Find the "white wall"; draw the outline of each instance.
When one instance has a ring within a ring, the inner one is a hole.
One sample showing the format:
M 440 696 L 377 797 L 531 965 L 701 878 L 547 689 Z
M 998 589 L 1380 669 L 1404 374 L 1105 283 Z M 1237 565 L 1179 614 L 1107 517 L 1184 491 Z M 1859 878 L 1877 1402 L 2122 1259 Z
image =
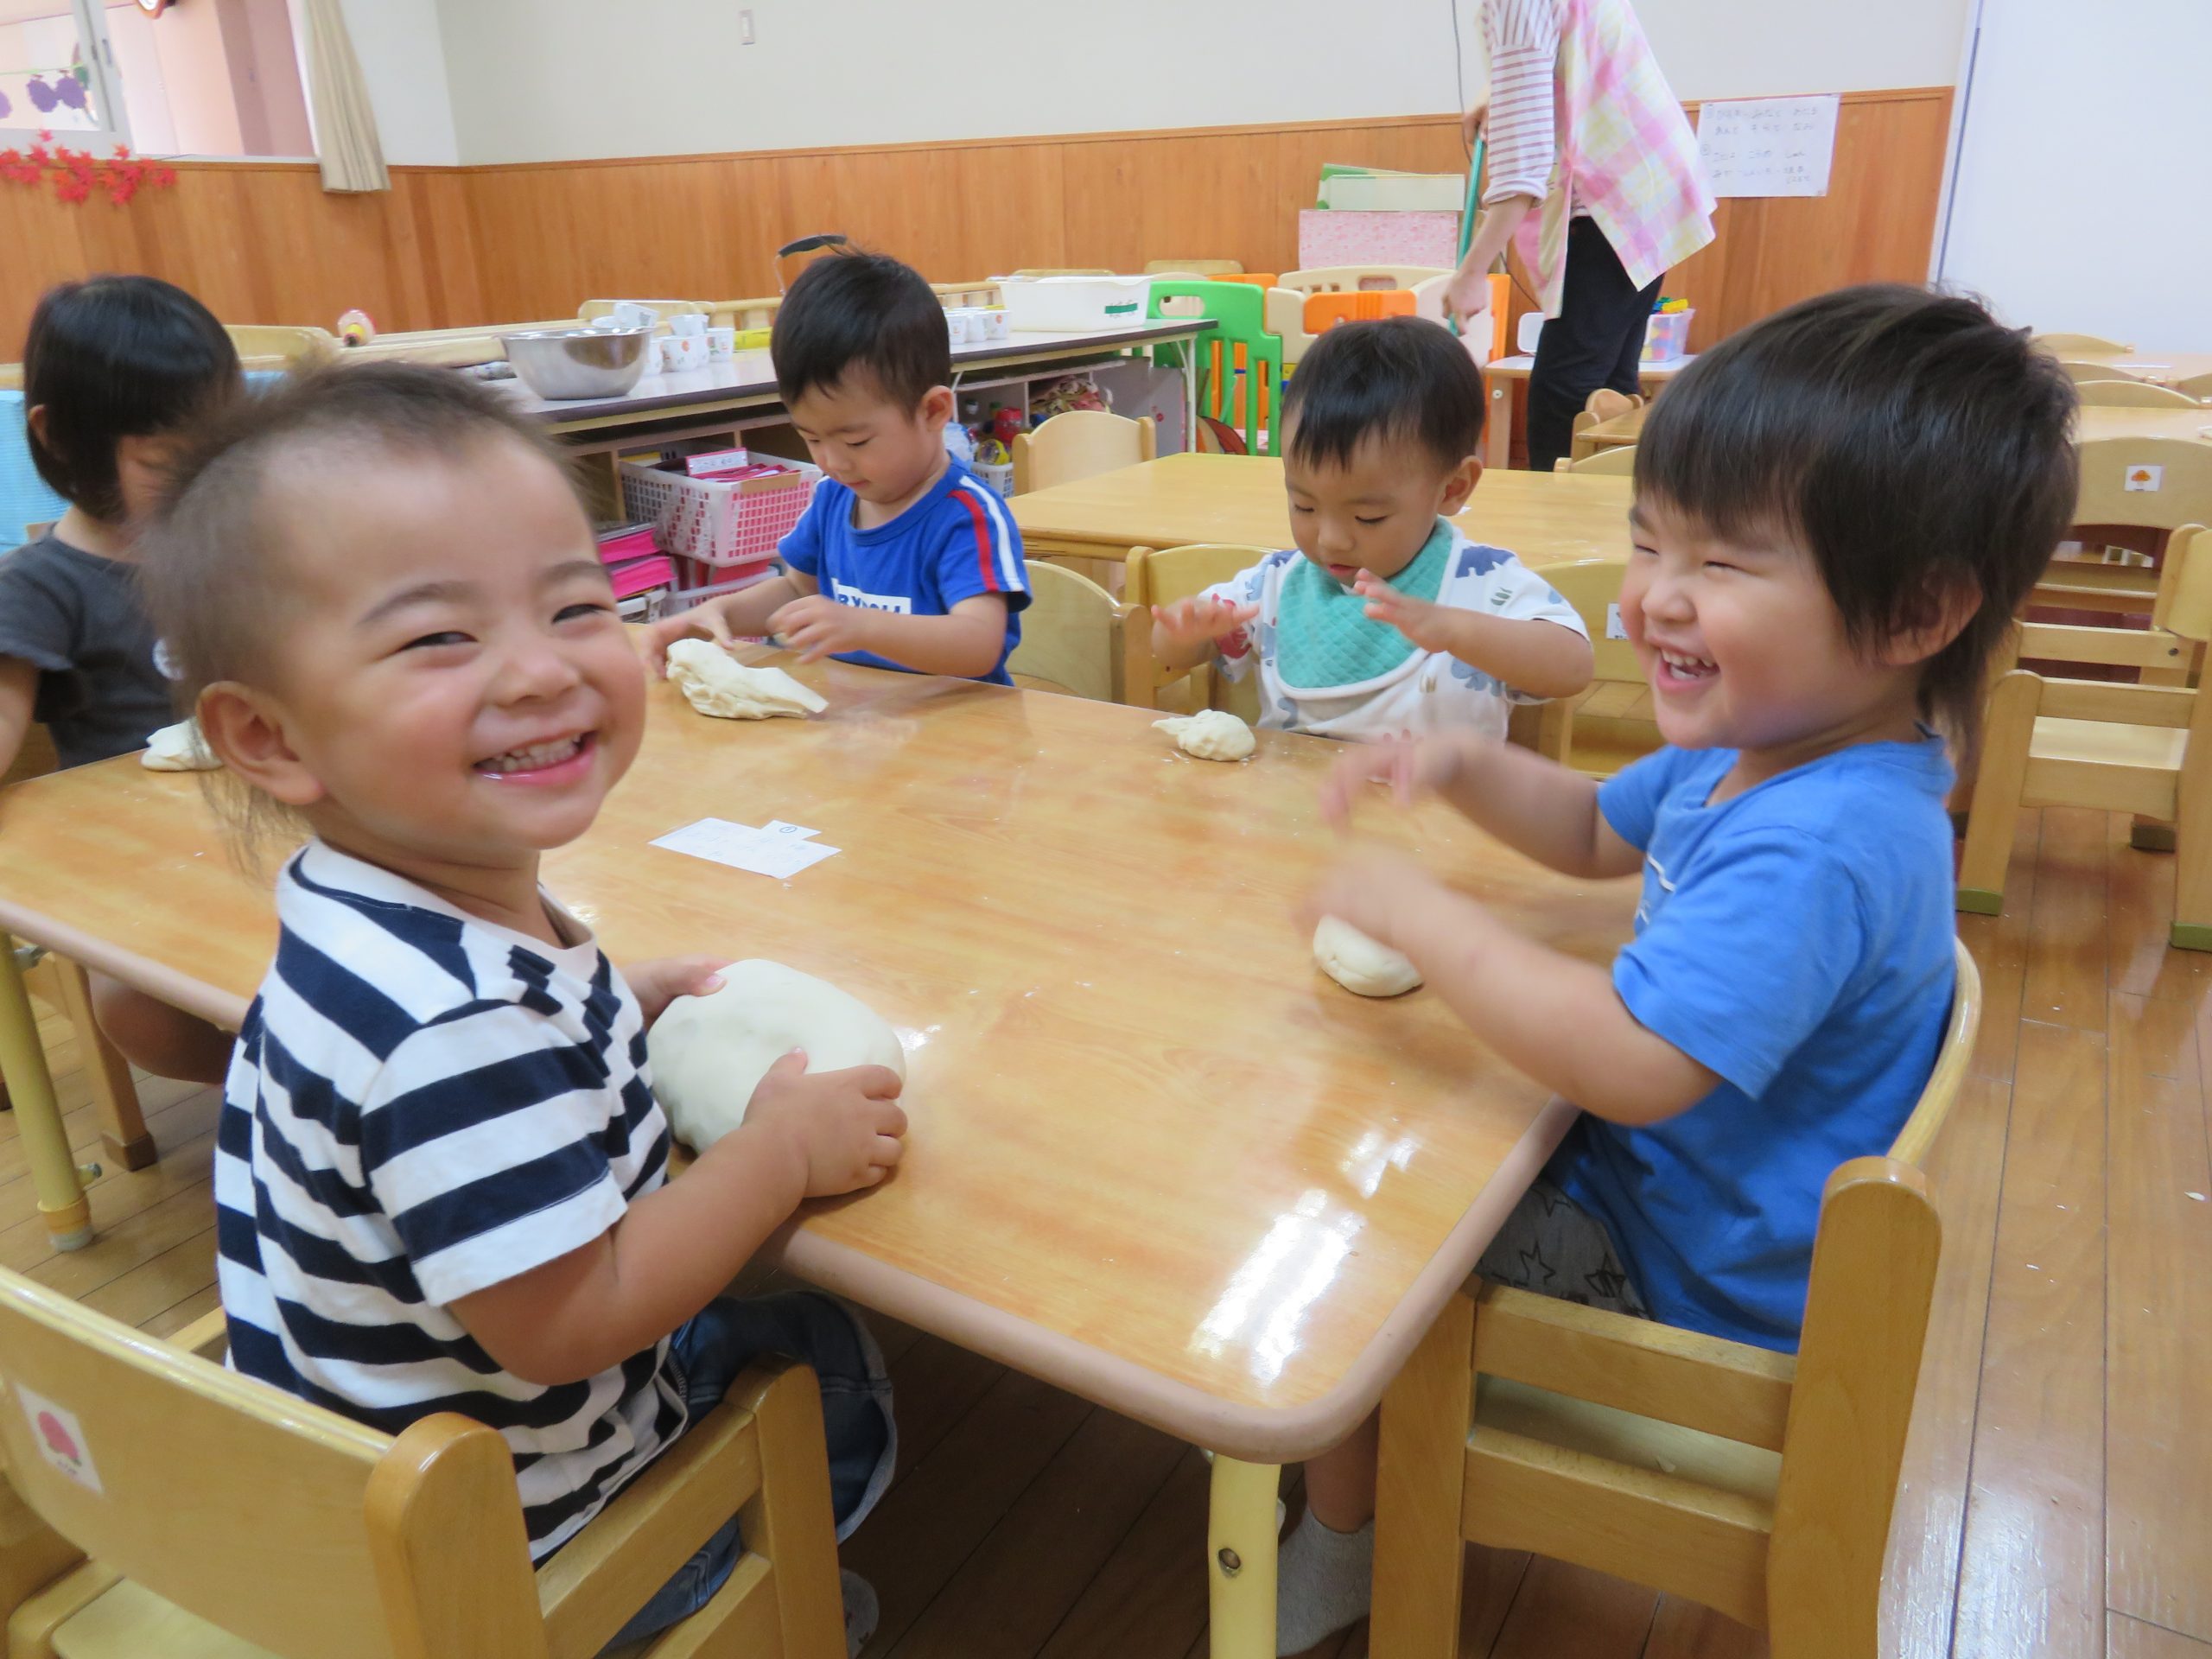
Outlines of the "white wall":
M 2212 351 L 2212 304 L 2205 276 L 2212 269 L 2212 221 L 2201 159 L 2212 156 L 2212 103 L 2204 97 L 2205 67 L 2212 62 L 2212 10 L 2201 0 L 2112 0 L 2090 7 L 2075 0 L 1984 0 L 1978 56 L 1965 113 L 1956 186 L 1940 276 L 1985 295 L 2012 321 L 2048 330 L 2096 334 L 2128 341 L 2150 353 Z
M 741 47 L 734 0 L 435 0 L 442 54 L 416 34 L 434 0 L 346 0 L 365 68 L 369 73 L 392 160 L 441 160 L 434 111 L 422 116 L 429 142 L 398 131 L 409 92 L 380 83 L 419 69 L 410 94 L 426 98 L 429 79 L 451 79 L 453 141 L 467 163 L 909 142 L 940 138 L 1408 115 L 1450 110 L 1456 101 L 1449 0 L 1019 0 L 1013 6 L 925 6 L 913 0 L 753 0 L 758 43 Z M 1964 0 L 1640 0 L 1638 10 L 1675 92 L 1686 99 L 1946 84 L 1955 76 Z M 1476 0 L 1459 0 L 1470 90 L 1484 80 Z M 369 12 L 386 44 L 407 39 L 403 64 L 370 68 Z
M 341 0 L 341 8 L 370 96 L 386 162 L 454 166 L 461 159 L 435 0 Z

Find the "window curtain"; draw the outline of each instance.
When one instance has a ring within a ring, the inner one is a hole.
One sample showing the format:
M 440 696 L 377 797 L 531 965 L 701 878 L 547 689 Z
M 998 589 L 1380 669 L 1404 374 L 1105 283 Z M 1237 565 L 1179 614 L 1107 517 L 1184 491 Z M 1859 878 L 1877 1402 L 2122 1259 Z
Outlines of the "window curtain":
M 368 94 L 338 0 L 302 0 L 302 13 L 306 24 L 309 104 L 324 188 L 329 192 L 359 193 L 389 190 L 390 181 Z

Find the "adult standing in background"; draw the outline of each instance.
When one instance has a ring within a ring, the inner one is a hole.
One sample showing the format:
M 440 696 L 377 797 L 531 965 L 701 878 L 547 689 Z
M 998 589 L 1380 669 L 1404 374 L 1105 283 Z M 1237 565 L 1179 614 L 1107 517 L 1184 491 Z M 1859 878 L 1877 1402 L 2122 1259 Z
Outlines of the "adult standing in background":
M 1646 324 L 1665 271 L 1713 240 L 1713 198 L 1700 168 L 1695 136 L 1665 80 L 1628 0 L 1481 0 L 1491 67 L 1491 91 L 1465 118 L 1469 144 L 1488 124 L 1487 179 L 1470 249 L 1446 292 L 1453 314 L 1470 317 L 1487 307 L 1486 273 L 1516 238 L 1545 318 L 1528 391 L 1528 448 L 1530 468 L 1548 472 L 1569 448 L 1573 416 L 1599 386 L 1634 393 Z

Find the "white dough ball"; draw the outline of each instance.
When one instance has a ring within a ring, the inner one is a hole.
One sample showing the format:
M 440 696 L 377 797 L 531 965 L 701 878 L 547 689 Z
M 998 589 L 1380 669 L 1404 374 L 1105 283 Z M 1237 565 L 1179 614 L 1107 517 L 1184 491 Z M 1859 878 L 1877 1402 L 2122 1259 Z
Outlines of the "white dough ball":
M 1181 750 L 1198 759 L 1222 761 L 1237 761 L 1254 753 L 1256 741 L 1251 728 L 1237 715 L 1224 710 L 1208 709 L 1195 715 L 1154 721 L 1154 727 L 1174 735 Z
M 670 677 L 698 713 L 722 718 L 756 719 L 784 715 L 800 717 L 825 709 L 827 700 L 779 668 L 746 666 L 709 639 L 687 639 L 672 642 L 666 650 Z
M 906 1077 L 904 1052 L 894 1030 L 864 1003 L 832 984 L 774 962 L 750 958 L 720 969 L 725 985 L 705 996 L 677 998 L 648 1033 L 648 1055 L 654 1090 L 677 1139 L 701 1152 L 742 1123 L 755 1087 L 775 1063 L 796 1048 L 805 1051 L 810 1073 L 879 1064 Z
M 1369 937 L 1336 917 L 1325 916 L 1317 927 L 1313 945 L 1316 963 L 1342 987 L 1364 997 L 1389 997 L 1411 990 L 1424 982 L 1421 973 L 1408 957 Z
M 222 762 L 207 745 L 195 719 L 188 719 L 158 729 L 150 734 L 141 765 L 147 769 L 169 772 L 218 770 Z

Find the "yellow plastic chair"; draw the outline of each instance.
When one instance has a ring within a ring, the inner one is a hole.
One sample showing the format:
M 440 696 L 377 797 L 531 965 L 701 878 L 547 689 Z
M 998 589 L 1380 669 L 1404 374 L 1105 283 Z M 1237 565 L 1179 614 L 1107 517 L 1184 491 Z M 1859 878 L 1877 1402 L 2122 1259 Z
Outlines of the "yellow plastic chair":
M 1633 475 L 1636 445 L 1629 444 L 1613 446 L 1578 458 L 1560 457 L 1555 462 L 1554 472 L 1620 476 Z
M 220 1311 L 170 1344 L 153 1339 L 14 1273 L 0 1273 L 0 1366 L 10 1396 L 0 1414 L 0 1605 L 10 1653 L 78 1659 L 537 1659 L 592 1655 L 737 1510 L 746 1549 L 728 1580 L 700 1612 L 624 1653 L 666 1658 L 710 1652 L 842 1659 L 845 1643 L 822 1418 L 814 1376 L 798 1363 L 754 1366 L 727 1397 L 543 1566 L 532 1571 L 511 1452 L 498 1432 L 452 1413 L 425 1417 L 394 1439 L 222 1368 Z
M 1162 550 L 1133 549 L 1127 566 L 1126 598 L 1137 611 L 1129 626 L 1130 665 L 1125 674 L 1125 702 L 1141 708 L 1179 707 L 1182 713 L 1218 706 L 1255 721 L 1258 705 L 1257 686 L 1250 677 L 1237 685 L 1217 680 L 1208 667 L 1169 671 L 1152 656 L 1150 607 L 1197 595 L 1261 562 L 1275 550 L 1245 544 L 1201 543 Z M 1164 702 L 1160 695 L 1173 686 L 1178 693 Z
M 1938 1264 L 1941 1224 L 1920 1166 L 1966 1075 L 1980 1017 L 1980 982 L 1973 958 L 1959 945 L 1954 1004 L 1932 1076 L 1888 1155 L 1853 1160 L 1833 1173 L 1822 1197 L 1801 1345 L 1795 1357 L 1475 1281 L 1451 1300 L 1384 1399 L 1370 1649 L 1391 1659 L 1457 1659 L 1465 1541 L 1540 1554 L 1649 1585 L 1767 1631 L 1775 1659 L 1871 1659 L 1877 1649 L 1883 1561 Z
M 1592 683 L 1580 694 L 1541 704 L 1533 747 L 1554 761 L 1603 779 L 1661 746 L 1650 694 L 1632 645 L 1624 639 L 1610 639 L 1626 566 L 1619 561 L 1592 559 L 1544 568 L 1540 574 L 1577 612 L 1592 643 Z
M 1053 564 L 1033 561 L 1028 567 L 1032 600 L 1021 615 L 1022 639 L 1007 664 L 1017 685 L 1105 702 L 1123 702 L 1130 621 L 1141 613 L 1136 607 L 1118 602 L 1104 588 L 1077 573 Z M 1143 622 L 1148 637 L 1149 614 Z
M 2212 372 L 2175 382 L 2172 388 L 2199 402 L 2212 400 Z
M 706 309 L 710 327 L 731 327 L 741 332 L 770 329 L 783 302 L 781 295 L 708 302 Z
M 2206 408 L 2198 399 L 2176 389 L 2133 379 L 2116 378 L 2107 380 L 2076 381 L 2077 398 L 2082 406 L 2157 408 Z M 2208 422 L 2212 422 L 2212 408 L 2206 410 Z
M 1020 494 L 1154 460 L 1156 454 L 1157 434 L 1154 421 L 1118 416 L 1102 410 L 1070 410 L 1046 420 L 1029 432 L 1017 434 L 1011 447 L 1014 494 Z
M 2123 353 L 2135 350 L 2132 345 L 2085 334 L 2056 332 L 2033 334 L 2031 343 L 2035 348 L 2052 355 L 2063 357 L 2070 353 Z
M 2063 804 L 2133 813 L 2172 829 L 2177 861 L 2175 917 L 2169 938 L 2179 949 L 2212 950 L 2212 699 L 2185 683 L 2190 659 L 2212 633 L 2212 532 L 2192 524 L 2171 537 L 2149 628 L 2021 625 L 2012 658 L 2138 668 L 2146 683 L 2050 677 L 2018 668 L 1998 679 L 1988 701 L 1959 879 L 1958 909 L 1999 914 L 2019 809 Z M 2163 837 L 2139 837 L 2139 844 L 2158 846 Z
M 2072 520 L 2075 525 L 2139 532 L 2145 545 L 2153 545 L 2159 535 L 2212 519 L 2212 443 L 2186 439 L 2113 437 L 2079 443 L 2080 493 Z M 2067 610 L 2110 612 L 2147 617 L 2152 611 L 2161 577 L 2147 566 L 2107 564 L 2091 557 L 2055 557 L 2033 590 L 2031 604 Z

